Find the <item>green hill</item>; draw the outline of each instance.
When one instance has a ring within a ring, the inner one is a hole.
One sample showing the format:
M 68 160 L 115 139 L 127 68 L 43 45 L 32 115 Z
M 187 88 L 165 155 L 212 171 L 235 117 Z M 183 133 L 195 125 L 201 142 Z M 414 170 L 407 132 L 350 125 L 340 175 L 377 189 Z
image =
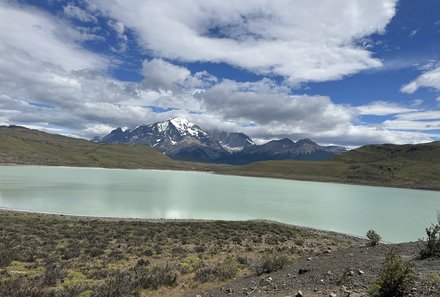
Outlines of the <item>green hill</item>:
M 0 163 L 8 164 L 44 165 L 117 168 L 135 168 L 176 169 L 213 170 L 207 165 L 182 162 L 173 160 L 159 152 L 146 146 L 138 145 L 98 144 L 85 140 L 45 133 L 37 130 L 33 130 L 22 127 L 12 126 L 6 127 L 4 126 L 0 128 Z
M 242 175 L 274 177 L 306 180 L 336 182 L 371 185 L 440 190 L 440 141 L 430 143 L 411 145 L 394 145 L 390 144 L 378 145 L 367 145 L 347 152 L 328 161 L 270 161 L 254 163 L 241 168 L 238 172 Z

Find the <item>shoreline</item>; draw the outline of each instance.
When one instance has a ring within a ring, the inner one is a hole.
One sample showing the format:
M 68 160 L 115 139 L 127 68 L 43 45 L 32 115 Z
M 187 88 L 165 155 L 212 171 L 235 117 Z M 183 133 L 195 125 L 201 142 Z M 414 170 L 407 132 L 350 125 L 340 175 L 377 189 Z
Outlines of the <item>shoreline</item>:
M 96 220 L 108 222 L 144 222 L 160 224 L 163 223 L 183 223 L 192 222 L 196 223 L 213 222 L 229 222 L 266 223 L 291 227 L 306 231 L 321 232 L 337 236 L 353 238 L 364 241 L 367 241 L 366 237 L 358 235 L 335 231 L 291 224 L 274 220 L 264 219 L 234 220 L 218 219 L 183 219 L 161 218 L 136 218 L 122 217 L 102 216 L 98 216 L 74 214 L 68 214 L 56 212 L 45 212 L 30 210 L 19 209 L 4 207 L 0 207 L 0 213 L 5 212 L 21 214 L 27 214 L 61 218 L 80 220 Z M 395 242 L 381 241 L 382 244 L 392 244 L 407 243 L 405 242 Z
M 440 192 L 440 188 L 411 187 L 400 186 L 382 185 L 371 183 L 360 183 L 345 181 L 310 179 L 302 178 L 298 177 L 278 176 L 261 175 L 261 174 L 225 172 L 212 170 L 201 170 L 194 168 L 193 170 L 189 169 L 182 169 L 178 168 L 168 169 L 146 168 L 132 168 L 110 167 L 100 167 L 78 166 L 54 165 L 19 164 L 11 163 L 0 163 L 0 167 L 40 167 L 68 168 L 69 169 L 90 169 L 113 170 L 143 170 L 165 172 L 183 172 L 206 173 L 227 176 L 235 176 L 251 178 L 260 178 L 295 181 L 302 182 L 307 182 L 322 183 L 353 186 L 374 187 L 378 187 L 394 189 L 403 189 L 421 191 L 425 191 Z M 212 165 L 208 163 L 207 166 Z

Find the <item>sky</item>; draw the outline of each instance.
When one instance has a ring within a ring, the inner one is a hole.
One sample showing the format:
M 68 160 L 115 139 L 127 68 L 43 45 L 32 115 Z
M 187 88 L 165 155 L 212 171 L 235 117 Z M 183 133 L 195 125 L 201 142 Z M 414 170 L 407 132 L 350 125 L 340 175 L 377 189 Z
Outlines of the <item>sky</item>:
M 75 0 L 71 1 L 49 0 L 0 0 L 0 125 L 20 125 L 49 132 L 89 139 L 106 134 L 118 127 L 125 129 L 177 117 L 187 118 L 205 130 L 243 131 L 258 143 L 286 137 L 296 140 L 308 137 L 321 144 L 334 144 L 354 147 L 371 143 L 416 143 L 440 140 L 440 1 L 436 0 L 315 0 L 221 0 Z

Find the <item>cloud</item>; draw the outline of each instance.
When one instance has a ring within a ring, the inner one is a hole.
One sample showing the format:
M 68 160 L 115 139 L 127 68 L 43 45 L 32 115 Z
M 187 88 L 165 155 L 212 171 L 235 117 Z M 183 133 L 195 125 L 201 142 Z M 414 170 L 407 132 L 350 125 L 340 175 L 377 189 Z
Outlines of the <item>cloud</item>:
M 416 111 L 416 109 L 409 108 L 401 106 L 395 103 L 382 101 L 375 101 L 365 105 L 356 107 L 356 109 L 360 115 L 366 115 L 383 116 Z
M 437 64 L 436 68 L 429 70 L 425 72 L 417 78 L 409 83 L 405 85 L 401 88 L 401 92 L 408 93 L 412 94 L 420 88 L 424 87 L 428 88 L 432 88 L 438 90 L 440 90 L 440 65 Z
M 72 3 L 69 3 L 63 7 L 63 11 L 66 16 L 73 18 L 85 23 L 90 22 L 97 22 L 97 18 L 89 12 L 77 6 Z
M 420 31 L 418 29 L 415 29 L 411 31 L 408 36 L 410 37 L 408 38 L 412 38 Z
M 141 73 L 144 78 L 139 82 L 126 82 L 110 77 L 106 70 L 111 61 L 85 49 L 81 45 L 86 37 L 71 25 L 43 12 L 28 7 L 1 3 L 0 8 L 0 25 L 7 30 L 0 30 L 0 123 L 19 124 L 52 132 L 88 138 L 106 133 L 117 126 L 132 128 L 140 124 L 146 124 L 167 119 L 174 116 L 186 117 L 206 129 L 220 128 L 229 131 L 242 131 L 261 141 L 276 138 L 289 137 L 295 140 L 308 137 L 322 143 L 331 143 L 354 146 L 370 143 L 394 142 L 399 143 L 430 141 L 436 134 L 424 133 L 426 126 L 417 131 L 402 131 L 387 127 L 382 123 L 366 126 L 361 120 L 364 114 L 382 114 L 393 115 L 395 121 L 424 121 L 428 118 L 435 123 L 437 114 L 419 114 L 413 109 L 381 101 L 359 107 L 334 103 L 330 97 L 293 94 L 290 88 L 269 78 L 253 82 L 239 82 L 225 79 L 220 80 L 206 72 L 191 73 L 187 68 L 172 63 L 168 59 L 156 58 L 143 61 Z M 125 25 L 115 23 L 116 31 L 122 34 L 127 30 Z M 233 35 L 239 41 L 248 36 Z M 224 15 L 225 21 L 230 21 L 230 16 Z M 261 34 L 269 34 L 262 29 Z
M 263 0 L 259 1 L 171 0 L 167 1 L 141 0 L 126 1 L 104 0 L 88 0 L 89 6 L 123 23 L 135 31 L 142 46 L 155 56 L 188 62 L 223 62 L 261 74 L 283 76 L 293 83 L 308 81 L 322 81 L 339 79 L 346 75 L 381 66 L 381 61 L 373 57 L 371 52 L 363 47 L 361 40 L 365 37 L 375 33 L 382 33 L 396 11 L 396 0 L 372 0 L 367 2 L 359 0 L 343 0 L 310 2 L 304 0 L 290 1 L 286 0 L 278 1 Z
M 83 49 L 80 43 L 85 37 L 82 33 L 73 29 L 67 24 L 41 12 L 31 8 L 0 3 L 0 39 L 0 62 L 2 67 L 10 67 L 14 68 L 18 66 L 13 63 L 14 59 L 20 59 L 24 58 L 28 61 L 32 60 L 59 68 L 66 71 L 85 69 L 102 69 L 106 67 L 107 63 L 106 59 Z
M 115 31 L 118 42 L 117 47 L 113 47 L 114 52 L 123 52 L 127 50 L 128 48 L 128 38 L 126 34 L 126 26 L 121 22 L 110 19 L 107 23 L 109 27 L 110 27 Z

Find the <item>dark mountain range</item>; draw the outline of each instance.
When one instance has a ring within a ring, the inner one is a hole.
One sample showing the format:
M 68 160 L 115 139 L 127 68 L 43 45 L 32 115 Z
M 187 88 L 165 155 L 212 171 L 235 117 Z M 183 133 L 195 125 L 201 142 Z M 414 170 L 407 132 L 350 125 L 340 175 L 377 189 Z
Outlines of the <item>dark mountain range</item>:
M 124 131 L 119 127 L 100 140 L 105 143 L 138 144 L 146 145 L 162 152 L 175 159 L 190 161 L 218 163 L 238 165 L 248 164 L 255 161 L 292 159 L 297 160 L 324 160 L 346 151 L 345 148 L 336 146 L 326 147 L 317 144 L 309 139 L 302 139 L 295 143 L 289 139 L 274 140 L 262 145 L 256 145 L 248 135 L 237 132 L 214 131 L 210 133 L 204 131 L 198 126 L 184 119 L 178 118 L 173 118 L 166 121 L 152 124 L 139 126 L 132 130 L 128 129 Z
M 328 148 L 317 144 L 309 139 L 303 139 L 295 142 L 285 137 L 284 139 L 271 141 L 262 145 L 257 145 L 246 148 L 239 152 L 214 160 L 214 162 L 238 165 L 248 164 L 253 162 L 271 160 L 326 160 L 336 155 L 341 151 L 346 150 L 345 148 L 339 147 L 334 147 Z

